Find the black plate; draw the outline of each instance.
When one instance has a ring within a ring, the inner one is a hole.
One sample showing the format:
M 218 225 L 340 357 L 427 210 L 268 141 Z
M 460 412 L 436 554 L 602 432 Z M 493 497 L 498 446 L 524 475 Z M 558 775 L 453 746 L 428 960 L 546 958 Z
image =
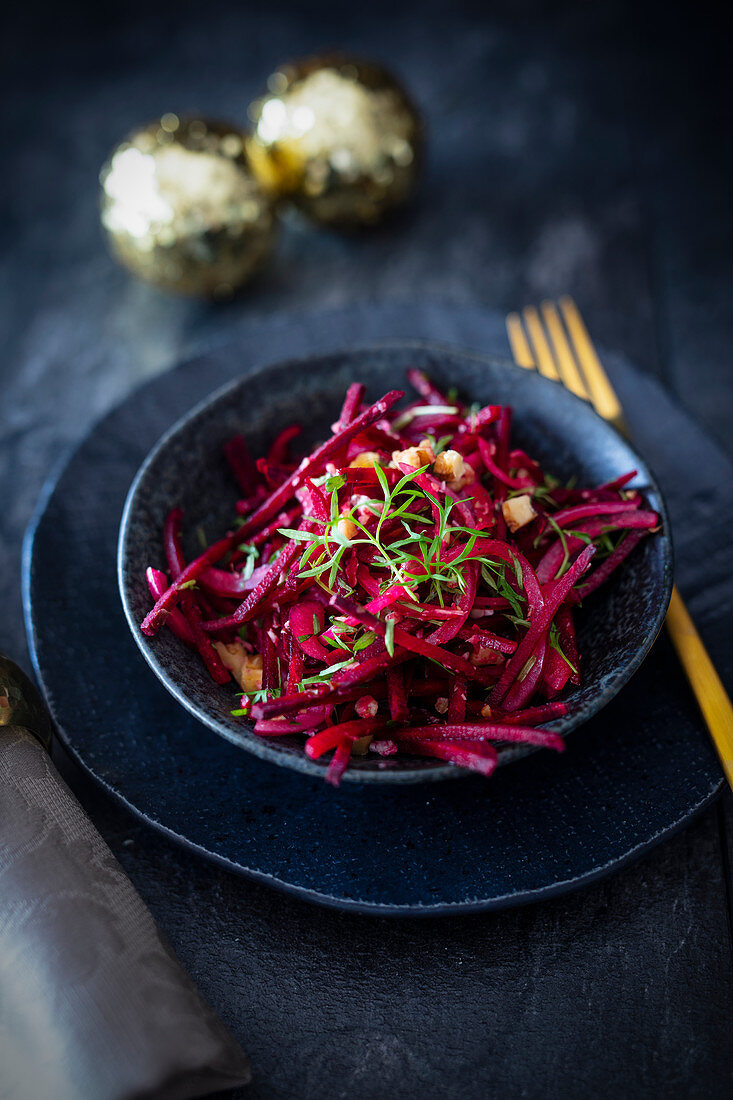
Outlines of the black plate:
M 232 868 L 323 903 L 385 913 L 431 913 L 503 907 L 579 886 L 640 854 L 701 810 L 722 788 L 720 768 L 667 640 L 662 634 L 638 675 L 569 744 L 563 757 L 541 752 L 497 773 L 491 780 L 404 787 L 349 786 L 336 792 L 315 779 L 252 758 L 190 718 L 150 674 L 127 629 L 116 588 L 115 559 L 117 532 L 125 496 L 135 471 L 165 426 L 207 393 L 262 360 L 312 352 L 389 337 L 460 338 L 464 344 L 488 351 L 500 345 L 500 320 L 480 311 L 401 306 L 363 309 L 246 327 L 241 339 L 146 385 L 98 425 L 45 496 L 26 547 L 26 614 L 34 661 L 62 740 L 73 754 L 102 784 L 155 827 Z M 730 464 L 652 381 L 614 360 L 609 362 L 642 449 L 660 478 L 672 515 L 680 582 L 725 678 L 730 653 L 727 610 L 733 600 L 729 563 L 733 478 Z
M 162 546 L 164 518 L 174 505 L 183 506 L 190 555 L 198 552 L 196 531 L 200 524 L 212 540 L 227 530 L 237 495 L 221 451 L 225 440 L 243 431 L 255 456 L 265 452 L 281 425 L 303 423 L 302 447 L 307 450 L 327 436 L 351 380 L 367 385 L 366 400 L 375 400 L 391 388 L 402 383 L 408 365 L 426 371 L 444 390 L 456 385 L 467 399 L 513 406 L 513 439 L 549 471 L 564 480 L 576 476 L 580 485 L 605 483 L 636 468 L 633 486 L 642 489 L 651 507 L 661 512 L 662 532 L 641 544 L 619 572 L 585 604 L 579 618 L 579 646 L 583 661 L 583 685 L 568 696 L 569 714 L 546 726 L 564 734 L 578 727 L 609 702 L 641 664 L 662 625 L 672 585 L 669 522 L 659 489 L 641 457 L 584 402 L 533 372 L 519 370 L 507 362 L 428 344 L 401 342 L 289 361 L 255 371 L 206 399 L 171 428 L 149 455 L 131 487 L 121 523 L 118 564 L 121 595 L 132 634 L 149 664 L 175 698 L 212 729 L 260 758 L 323 777 L 326 764 L 304 756 L 302 736 L 263 738 L 253 733 L 253 724 L 230 715 L 237 702 L 233 687 L 214 684 L 198 657 L 166 630 L 145 638 L 139 625 L 152 604 L 144 574 L 148 564 L 166 570 Z M 353 761 L 344 778 L 360 782 L 416 782 L 456 776 L 456 767 L 425 758 L 404 756 L 384 759 L 370 753 Z M 500 748 L 500 764 L 528 754 L 527 745 Z

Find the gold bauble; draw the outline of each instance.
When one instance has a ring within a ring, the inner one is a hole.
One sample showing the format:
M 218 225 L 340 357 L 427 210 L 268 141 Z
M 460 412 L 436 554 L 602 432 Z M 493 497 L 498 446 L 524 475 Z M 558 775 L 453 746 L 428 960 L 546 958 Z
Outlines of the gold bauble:
M 397 81 L 380 66 L 338 55 L 307 59 L 279 68 L 268 80 L 269 93 L 249 106 L 253 131 L 246 141 L 252 169 L 269 192 L 289 198 L 319 224 L 343 227 L 377 223 L 392 208 L 402 204 L 413 192 L 421 160 L 422 128 L 418 113 Z
M 130 271 L 144 280 L 166 290 L 205 297 L 230 296 L 258 270 L 271 251 L 276 227 L 271 199 L 252 174 L 245 154 L 242 134 L 224 124 L 202 119 L 182 119 L 169 114 L 134 132 L 114 150 L 101 172 L 102 200 L 101 218 L 113 252 Z

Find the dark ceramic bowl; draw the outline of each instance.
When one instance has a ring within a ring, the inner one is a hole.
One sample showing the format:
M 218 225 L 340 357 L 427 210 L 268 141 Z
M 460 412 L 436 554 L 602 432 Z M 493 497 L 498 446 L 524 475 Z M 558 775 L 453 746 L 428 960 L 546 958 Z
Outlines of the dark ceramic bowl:
M 423 343 L 398 343 L 286 362 L 261 368 L 212 395 L 173 426 L 152 451 L 132 483 L 122 519 L 118 555 L 119 582 L 124 608 L 132 633 L 148 663 L 169 691 L 195 716 L 218 733 L 261 758 L 311 774 L 323 774 L 324 764 L 305 757 L 302 737 L 263 739 L 254 734 L 252 724 L 229 714 L 236 703 L 235 688 L 213 684 L 197 656 L 164 629 L 153 638 L 144 637 L 138 626 L 152 604 L 144 576 L 147 565 L 165 568 L 161 537 L 165 515 L 174 504 L 184 508 L 187 555 L 198 553 L 195 532 L 199 524 L 211 540 L 230 526 L 236 493 L 222 456 L 222 443 L 243 431 L 255 456 L 264 453 L 279 428 L 294 421 L 303 423 L 303 449 L 326 438 L 350 381 L 362 380 L 372 401 L 390 389 L 402 387 L 405 367 L 420 366 L 444 387 L 455 386 L 470 400 L 513 405 L 515 441 L 558 477 L 590 485 L 607 481 L 635 468 L 639 473 L 634 483 L 662 516 L 663 532 L 642 542 L 616 576 L 588 600 L 577 621 L 584 684 L 567 697 L 570 713 L 547 726 L 566 735 L 607 704 L 642 663 L 662 625 L 672 586 L 672 558 L 668 517 L 658 485 L 643 460 L 607 423 L 561 386 L 506 362 Z M 451 765 L 418 757 L 381 758 L 370 756 L 354 759 L 344 778 L 359 782 L 418 782 L 465 774 Z M 532 751 L 513 745 L 500 750 L 501 764 Z

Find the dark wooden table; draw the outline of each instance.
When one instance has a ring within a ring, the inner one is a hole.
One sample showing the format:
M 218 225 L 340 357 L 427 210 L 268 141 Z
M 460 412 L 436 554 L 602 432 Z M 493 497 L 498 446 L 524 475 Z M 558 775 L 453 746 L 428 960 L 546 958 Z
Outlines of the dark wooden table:
M 726 43 L 715 9 L 696 8 L 686 24 L 656 5 L 499 3 L 489 16 L 464 5 L 268 6 L 213 0 L 201 6 L 130 2 L 103 10 L 27 4 L 15 8 L 3 42 L 3 185 L 9 190 L 3 267 L 0 431 L 0 648 L 25 660 L 19 584 L 21 536 L 47 472 L 96 417 L 143 380 L 226 335 L 244 319 L 369 299 L 429 297 L 506 309 L 565 291 L 575 294 L 596 337 L 660 377 L 731 454 L 731 346 L 733 342 L 729 139 L 724 127 Z M 733 1085 L 730 846 L 733 841 L 733 804 L 727 795 L 681 835 L 609 881 L 548 904 L 486 917 L 399 923 L 322 911 L 233 877 L 147 830 L 60 760 L 72 785 L 202 990 L 251 1053 L 256 1083 L 247 1096 L 302 1098 L 574 1097 L 729 1096 Z M 383 230 L 354 240 L 288 224 L 274 265 L 243 300 L 217 308 L 169 298 L 129 280 L 107 256 L 96 221 L 96 172 L 107 150 L 131 126 L 166 110 L 194 110 L 244 121 L 246 105 L 277 61 L 335 44 L 381 58 L 402 74 L 429 118 L 430 156 L 421 197 L 411 212 Z

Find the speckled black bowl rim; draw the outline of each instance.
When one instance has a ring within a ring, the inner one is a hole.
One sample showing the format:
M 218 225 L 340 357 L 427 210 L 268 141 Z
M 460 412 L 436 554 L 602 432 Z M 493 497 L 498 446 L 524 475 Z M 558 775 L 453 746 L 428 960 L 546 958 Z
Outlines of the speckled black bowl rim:
M 162 451 L 195 419 L 215 405 L 224 403 L 244 385 L 250 385 L 253 378 L 277 371 L 307 368 L 308 364 L 353 355 L 359 357 L 383 353 L 408 354 L 418 352 L 451 355 L 511 372 L 518 370 L 512 361 L 438 342 L 419 340 L 389 340 L 259 364 L 206 396 L 181 417 L 160 437 L 140 467 L 129 489 L 120 523 L 117 560 L 118 584 L 125 616 L 134 639 L 149 666 L 173 697 L 197 719 L 230 742 L 264 760 L 310 775 L 322 776 L 326 767 L 322 761 L 313 761 L 304 755 L 284 753 L 272 742 L 256 736 L 248 727 L 236 728 L 204 712 L 160 661 L 142 631 L 131 601 L 130 582 L 140 574 L 140 563 L 129 561 L 128 545 L 131 520 L 139 491 Z M 634 651 L 590 701 L 577 707 L 561 718 L 543 725 L 565 736 L 584 724 L 612 700 L 640 667 L 653 645 L 664 622 L 673 584 L 673 558 L 670 521 L 663 495 L 655 476 L 640 454 L 585 402 L 560 386 L 536 373 L 531 373 L 532 384 L 562 389 L 562 398 L 572 402 L 596 420 L 599 433 L 612 433 L 628 452 L 630 464 L 646 482 L 645 494 L 661 517 L 662 529 L 655 537 L 662 546 L 662 596 L 653 620 Z M 406 784 L 432 782 L 465 777 L 470 773 L 455 766 L 421 759 L 419 767 L 379 771 L 348 769 L 342 780 L 353 783 Z M 538 750 L 531 745 L 506 745 L 499 750 L 499 766 L 506 765 Z

